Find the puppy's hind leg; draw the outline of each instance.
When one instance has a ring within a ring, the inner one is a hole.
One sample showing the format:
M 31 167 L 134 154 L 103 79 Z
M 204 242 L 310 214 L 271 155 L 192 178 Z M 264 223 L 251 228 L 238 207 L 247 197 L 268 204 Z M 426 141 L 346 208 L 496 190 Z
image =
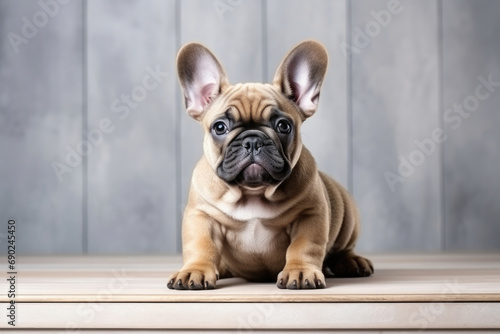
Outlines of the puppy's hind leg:
M 358 255 L 352 250 L 345 250 L 327 255 L 324 261 L 323 266 L 323 272 L 327 268 L 333 273 L 334 277 L 366 277 L 372 275 L 374 272 L 374 268 L 372 263 L 370 260 Z

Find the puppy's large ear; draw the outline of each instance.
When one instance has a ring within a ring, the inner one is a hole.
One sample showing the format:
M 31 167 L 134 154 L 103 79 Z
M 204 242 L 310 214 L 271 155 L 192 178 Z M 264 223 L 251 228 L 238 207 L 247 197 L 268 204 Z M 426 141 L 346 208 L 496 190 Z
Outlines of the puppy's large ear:
M 319 99 L 320 90 L 326 71 L 328 60 L 328 56 L 325 48 L 320 43 L 313 41 L 305 41 L 298 45 L 288 53 L 278 68 L 274 77 L 273 84 L 281 89 L 283 93 L 297 104 L 303 112 L 305 117 L 310 117 L 316 111 Z
M 185 105 L 188 114 L 196 120 L 200 121 L 204 114 L 207 105 L 215 98 L 219 95 L 223 86 L 229 84 L 225 72 L 217 59 L 207 48 L 200 44 L 194 43 L 190 43 L 182 47 L 177 56 L 177 68 L 178 76 L 185 100 Z

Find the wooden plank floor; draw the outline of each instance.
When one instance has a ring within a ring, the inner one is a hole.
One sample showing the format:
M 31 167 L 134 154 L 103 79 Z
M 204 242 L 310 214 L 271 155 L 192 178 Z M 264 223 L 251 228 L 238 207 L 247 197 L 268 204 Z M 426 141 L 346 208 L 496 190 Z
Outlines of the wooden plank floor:
M 357 329 L 406 329 L 500 329 L 500 254 L 464 255 L 429 254 L 425 255 L 378 255 L 369 257 L 374 261 L 376 272 L 372 277 L 351 279 L 327 278 L 327 288 L 320 290 L 289 291 L 277 289 L 275 284 L 250 283 L 238 278 L 220 280 L 215 291 L 173 291 L 166 288 L 167 276 L 182 265 L 180 257 L 153 256 L 103 257 L 22 257 L 18 259 L 16 281 L 16 328 L 45 328 L 65 330 L 75 328 L 120 329 L 180 329 L 184 328 L 238 331 L 291 329 L 298 330 Z M 10 300 L 6 293 L 0 293 L 0 301 L 4 310 Z M 0 323 L 0 328 L 12 328 L 5 320 Z M 0 289 L 7 292 L 9 288 L 4 280 Z

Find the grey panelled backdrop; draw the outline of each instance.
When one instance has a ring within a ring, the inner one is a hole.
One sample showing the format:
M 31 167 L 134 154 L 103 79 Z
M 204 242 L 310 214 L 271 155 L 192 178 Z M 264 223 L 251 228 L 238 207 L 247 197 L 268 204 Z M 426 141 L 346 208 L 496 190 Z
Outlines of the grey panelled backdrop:
M 343 1 L 317 0 L 146 0 L 142 1 L 96 0 L 0 0 L 0 220 L 0 251 L 6 253 L 7 220 L 16 220 L 18 254 L 105 254 L 180 253 L 180 225 L 192 168 L 201 154 L 202 136 L 200 126 L 185 114 L 175 72 L 175 53 L 186 42 L 197 41 L 209 46 L 220 59 L 232 82 L 269 81 L 284 54 L 299 41 L 313 38 L 323 43 L 329 51 L 329 67 L 317 113 L 303 125 L 304 142 L 315 156 L 320 167 L 349 188 L 360 206 L 363 227 L 358 249 L 367 252 L 455 251 L 500 251 L 500 1 L 423 0 Z

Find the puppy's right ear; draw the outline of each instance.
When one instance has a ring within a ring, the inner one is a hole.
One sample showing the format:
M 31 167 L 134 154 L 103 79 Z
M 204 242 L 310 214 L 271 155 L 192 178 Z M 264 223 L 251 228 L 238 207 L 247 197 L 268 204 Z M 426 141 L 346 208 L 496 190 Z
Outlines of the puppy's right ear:
M 178 76 L 185 100 L 185 106 L 189 115 L 199 121 L 203 118 L 207 105 L 220 94 L 222 88 L 229 83 L 225 72 L 217 59 L 207 48 L 200 44 L 194 43 L 190 43 L 182 47 L 177 56 L 177 68 Z

